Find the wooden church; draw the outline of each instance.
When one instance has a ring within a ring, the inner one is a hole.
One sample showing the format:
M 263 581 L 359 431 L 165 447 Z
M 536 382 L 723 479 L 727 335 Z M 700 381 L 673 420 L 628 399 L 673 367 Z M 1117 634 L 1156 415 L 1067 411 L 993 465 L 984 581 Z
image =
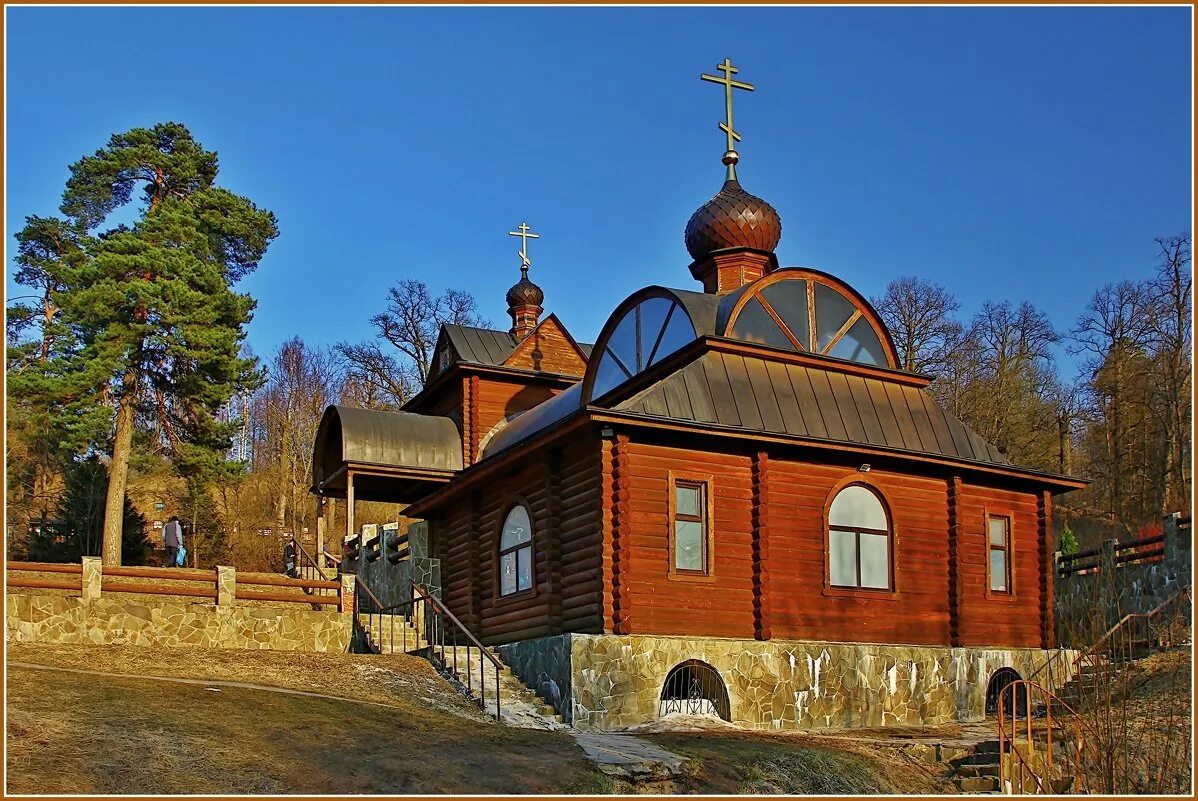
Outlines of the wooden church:
M 739 725 L 758 728 L 935 723 L 981 717 L 996 670 L 1028 676 L 1053 648 L 1052 496 L 1083 486 L 1082 480 L 1019 467 L 939 405 L 927 389 L 932 376 L 904 372 L 885 324 L 861 292 L 821 269 L 781 267 L 776 251 L 783 230 L 778 212 L 739 184 L 730 112 L 735 69 L 727 60 L 719 67 L 729 109 L 725 182 L 684 227 L 691 287 L 646 286 L 616 306 L 593 345 L 578 342 L 556 315 L 543 316 L 543 292 L 528 278 L 527 226 L 522 226 L 522 276 L 506 295 L 512 324 L 508 332 L 444 325 L 425 388 L 399 414 L 329 407 L 317 437 L 313 489 L 323 495 L 407 503 L 406 516 L 427 521 L 431 555 L 440 561 L 442 601 L 485 643 L 497 645 L 513 669 L 579 728 L 613 729 L 659 716 L 681 674 L 689 687 L 701 673 L 716 712 Z

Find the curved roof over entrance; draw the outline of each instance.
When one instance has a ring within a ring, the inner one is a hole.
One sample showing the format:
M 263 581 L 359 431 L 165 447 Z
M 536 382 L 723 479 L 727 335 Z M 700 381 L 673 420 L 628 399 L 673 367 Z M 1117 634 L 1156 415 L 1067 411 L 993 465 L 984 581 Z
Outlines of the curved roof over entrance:
M 361 500 L 404 501 L 418 497 L 431 488 L 429 484 L 444 483 L 463 467 L 461 434 L 451 418 L 410 413 L 379 411 L 331 404 L 325 411 L 316 435 L 312 471 L 312 491 L 325 496 L 344 497 L 352 474 L 355 498 Z

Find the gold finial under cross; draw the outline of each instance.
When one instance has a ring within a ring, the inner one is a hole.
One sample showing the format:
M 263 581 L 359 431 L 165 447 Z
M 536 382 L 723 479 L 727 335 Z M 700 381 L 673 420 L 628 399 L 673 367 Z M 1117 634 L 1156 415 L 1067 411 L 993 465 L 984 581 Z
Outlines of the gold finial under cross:
M 527 240 L 539 238 L 539 234 L 530 233 L 530 228 L 527 223 L 522 223 L 517 227 L 518 231 L 508 233 L 512 236 L 520 237 L 522 241 L 521 249 L 518 254 L 522 262 L 521 267 L 522 272 L 526 273 L 532 264 L 527 255 Z
M 701 74 L 701 80 L 722 84 L 725 88 L 726 112 L 726 121 L 719 124 L 719 128 L 726 133 L 727 141 L 727 149 L 723 157 L 723 162 L 728 168 L 727 176 L 729 180 L 736 180 L 735 164 L 739 161 L 739 156 L 735 149 L 735 143 L 740 141 L 741 137 L 735 130 L 733 126 L 733 89 L 741 89 L 754 92 L 755 86 L 745 82 L 735 80 L 732 76 L 739 71 L 732 63 L 729 58 L 725 58 L 722 64 L 717 65 L 717 69 L 724 73 L 723 77 L 711 75 L 705 73 Z

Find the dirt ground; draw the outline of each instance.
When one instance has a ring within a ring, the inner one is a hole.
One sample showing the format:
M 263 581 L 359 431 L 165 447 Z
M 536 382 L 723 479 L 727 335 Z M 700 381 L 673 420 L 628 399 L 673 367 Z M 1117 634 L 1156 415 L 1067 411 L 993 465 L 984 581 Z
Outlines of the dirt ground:
M 812 736 L 754 734 L 732 729 L 638 734 L 692 760 L 683 776 L 668 785 L 628 786 L 599 773 L 568 734 L 495 726 L 447 684 L 426 661 L 416 657 L 147 648 L 129 646 L 8 644 L 8 791 L 22 793 L 345 793 L 489 794 L 650 792 L 697 793 L 923 793 L 947 791 L 937 771 L 896 751 Z M 243 683 L 332 696 L 315 697 L 224 685 L 219 682 Z M 99 672 L 103 675 L 20 667 L 20 663 Z M 148 677 L 200 680 L 187 685 Z

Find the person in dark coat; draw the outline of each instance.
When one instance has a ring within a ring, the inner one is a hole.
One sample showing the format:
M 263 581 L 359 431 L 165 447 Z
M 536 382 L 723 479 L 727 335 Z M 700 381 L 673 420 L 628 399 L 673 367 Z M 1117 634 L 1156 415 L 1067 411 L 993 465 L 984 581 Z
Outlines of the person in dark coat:
M 293 533 L 289 537 L 284 547 L 283 553 L 286 571 L 287 575 L 292 578 L 298 578 L 297 562 L 298 552 L 297 542 Z
M 172 516 L 163 528 L 165 552 L 164 567 L 176 567 L 179 550 L 183 543 L 183 537 L 182 526 L 177 516 Z

